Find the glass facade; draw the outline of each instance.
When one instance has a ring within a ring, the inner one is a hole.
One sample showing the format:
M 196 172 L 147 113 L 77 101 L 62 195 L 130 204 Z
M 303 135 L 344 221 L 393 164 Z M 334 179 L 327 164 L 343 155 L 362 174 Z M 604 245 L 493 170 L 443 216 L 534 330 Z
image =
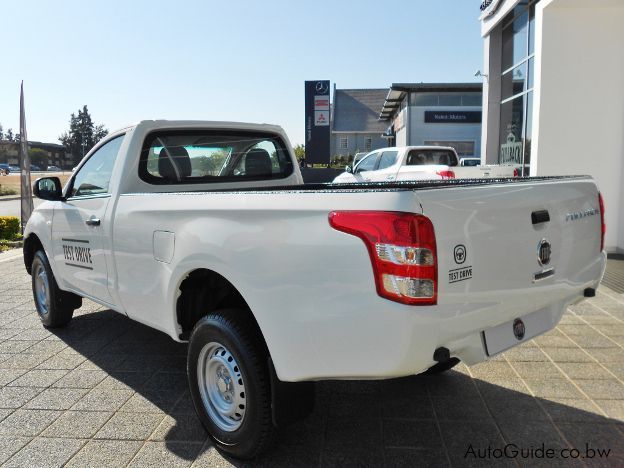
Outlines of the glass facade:
M 499 162 L 523 165 L 523 175 L 528 175 L 530 160 L 530 155 L 532 124 L 532 113 L 534 61 L 534 42 L 535 33 L 534 29 L 535 5 L 539 0 L 521 0 L 503 21 L 502 26 L 502 72 L 500 76 L 501 84 L 501 104 L 500 109 Z

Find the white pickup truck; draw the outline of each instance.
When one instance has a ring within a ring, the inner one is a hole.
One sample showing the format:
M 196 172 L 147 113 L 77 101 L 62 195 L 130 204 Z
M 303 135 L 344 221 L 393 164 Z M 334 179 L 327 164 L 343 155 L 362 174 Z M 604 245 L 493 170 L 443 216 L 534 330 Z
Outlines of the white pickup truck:
M 453 180 L 389 183 L 304 185 L 289 142 L 281 128 L 268 125 L 188 121 L 144 121 L 106 136 L 87 154 L 63 189 L 55 176 L 37 180 L 34 194 L 45 201 L 36 208 L 25 229 L 24 262 L 32 278 L 34 301 L 44 327 L 65 326 L 85 297 L 189 344 L 187 369 L 190 391 L 200 419 L 220 449 L 237 457 L 253 457 L 267 447 L 278 425 L 305 414 L 311 408 L 313 381 L 325 379 L 379 379 L 448 370 L 460 360 L 471 366 L 555 327 L 567 306 L 594 294 L 605 268 L 603 207 L 595 182 L 588 177 Z
M 355 163 L 353 167 L 347 166 L 346 171 L 335 178 L 333 182 L 338 183 L 371 182 L 415 180 L 440 180 L 458 178 L 464 179 L 473 178 L 494 178 L 517 177 L 519 173 L 517 167 L 512 165 L 461 165 L 457 154 L 454 148 L 441 146 L 408 146 L 406 147 L 389 147 L 373 151 Z

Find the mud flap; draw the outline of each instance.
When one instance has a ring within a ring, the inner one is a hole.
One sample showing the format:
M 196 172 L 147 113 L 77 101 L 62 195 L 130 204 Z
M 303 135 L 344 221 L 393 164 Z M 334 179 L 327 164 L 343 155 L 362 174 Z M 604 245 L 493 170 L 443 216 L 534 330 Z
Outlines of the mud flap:
M 305 418 L 313 411 L 315 398 L 315 382 L 283 382 L 278 379 L 271 359 L 269 357 L 269 366 L 271 381 L 271 398 L 272 420 L 274 426 L 279 427 L 285 426 Z

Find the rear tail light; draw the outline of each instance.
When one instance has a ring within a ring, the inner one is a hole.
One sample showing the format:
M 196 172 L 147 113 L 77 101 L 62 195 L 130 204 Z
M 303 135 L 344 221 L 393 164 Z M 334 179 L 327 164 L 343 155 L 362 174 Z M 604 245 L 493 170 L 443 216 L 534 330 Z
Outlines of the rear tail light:
M 455 173 L 451 170 L 444 170 L 436 172 L 437 175 L 441 176 L 442 179 L 454 179 L 455 177 Z
M 519 176 L 519 172 L 517 168 L 514 168 L 513 177 L 517 177 Z
M 598 194 L 599 207 L 600 211 L 601 227 L 601 238 L 600 251 L 602 252 L 604 249 L 604 243 L 606 231 L 605 216 L 605 211 L 603 198 L 600 192 Z
M 433 305 L 437 303 L 437 253 L 434 229 L 432 223 L 426 216 L 402 212 L 368 211 L 334 211 L 329 214 L 329 223 L 334 229 L 361 238 L 368 249 L 372 264 L 377 292 L 381 297 L 405 304 Z

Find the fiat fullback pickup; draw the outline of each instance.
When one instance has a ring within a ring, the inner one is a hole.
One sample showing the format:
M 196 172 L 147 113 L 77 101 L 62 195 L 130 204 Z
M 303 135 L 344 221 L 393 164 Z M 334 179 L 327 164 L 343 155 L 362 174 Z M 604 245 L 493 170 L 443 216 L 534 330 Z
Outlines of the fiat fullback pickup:
M 218 448 L 236 457 L 253 458 L 268 446 L 280 425 L 304 415 L 311 407 L 314 381 L 329 379 L 383 379 L 422 373 L 444 372 L 460 361 L 472 366 L 554 328 L 568 306 L 594 294 L 604 271 L 604 208 L 595 182 L 589 177 L 561 177 L 440 180 L 346 184 L 304 184 L 286 133 L 278 126 L 221 122 L 183 121 L 144 121 L 106 136 L 84 158 L 63 188 L 56 177 L 41 178 L 34 185 L 34 194 L 45 201 L 36 208 L 24 231 L 24 261 L 31 276 L 35 306 L 45 328 L 67 325 L 85 297 L 188 344 L 187 370 L 190 392 L 198 414 Z

